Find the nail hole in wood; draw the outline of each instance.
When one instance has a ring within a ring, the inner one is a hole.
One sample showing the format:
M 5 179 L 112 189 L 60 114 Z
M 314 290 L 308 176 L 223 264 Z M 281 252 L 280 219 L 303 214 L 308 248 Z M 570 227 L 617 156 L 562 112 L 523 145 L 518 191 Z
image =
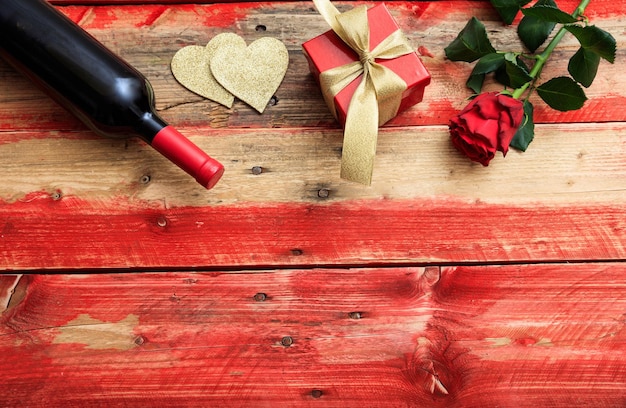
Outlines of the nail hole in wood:
M 357 311 L 354 311 L 349 313 L 349 318 L 355 320 L 361 319 L 362 317 L 362 313 Z
M 259 175 L 263 173 L 263 167 L 259 166 L 256 166 L 252 167 L 251 171 L 253 175 Z
M 265 293 L 261 293 L 261 292 L 254 295 L 254 300 L 258 302 L 264 302 L 266 299 L 267 301 L 267 296 Z
M 144 184 L 148 184 L 151 180 L 151 176 L 149 175 L 143 175 L 140 180 L 141 183 Z
M 136 337 L 134 341 L 135 344 L 138 345 L 143 345 L 145 343 L 145 339 L 144 337 L 140 335 L 141 336 Z
M 279 100 L 277 96 L 275 95 L 273 95 L 270 99 L 268 103 L 269 106 L 273 106 L 277 105 L 277 104 Z
M 290 336 L 286 336 L 281 339 L 281 344 L 285 347 L 289 347 L 293 345 L 294 341 L 294 339 Z
M 159 217 L 157 220 L 157 225 L 160 227 L 165 227 L 167 224 L 167 219 L 164 217 Z
M 295 256 L 299 256 L 303 255 L 303 250 L 298 248 L 295 248 L 291 250 L 291 254 Z
M 51 194 L 51 196 L 52 200 L 56 201 L 61 199 L 62 195 L 61 192 L 57 191 L 56 191 Z
M 317 389 L 313 389 L 311 392 L 311 396 L 316 399 L 321 398 L 323 394 L 322 390 Z
M 330 194 L 330 190 L 326 188 L 321 188 L 323 189 L 319 189 L 317 194 L 319 198 L 328 198 Z
M 267 29 L 268 28 L 264 25 L 260 24 L 256 26 L 255 29 L 258 32 L 265 32 Z

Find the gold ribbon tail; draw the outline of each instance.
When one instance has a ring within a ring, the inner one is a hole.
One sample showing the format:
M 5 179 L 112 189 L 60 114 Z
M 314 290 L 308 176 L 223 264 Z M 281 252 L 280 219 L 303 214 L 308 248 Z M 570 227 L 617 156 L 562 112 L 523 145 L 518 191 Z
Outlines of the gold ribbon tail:
M 344 135 L 341 166 L 341 178 L 367 185 L 371 185 L 373 171 L 377 145 L 378 127 L 378 104 L 376 98 L 376 94 L 373 90 L 373 83 L 369 80 L 364 79 L 359 85 L 351 101 L 350 108 L 347 114 Z

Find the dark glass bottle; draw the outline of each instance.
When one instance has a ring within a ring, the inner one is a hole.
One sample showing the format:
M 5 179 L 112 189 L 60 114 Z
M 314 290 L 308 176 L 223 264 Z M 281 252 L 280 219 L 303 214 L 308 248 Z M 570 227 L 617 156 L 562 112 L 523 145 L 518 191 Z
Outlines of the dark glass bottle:
M 223 174 L 224 168 L 220 163 L 207 155 L 194 144 L 159 117 L 154 108 L 154 96 L 152 87 L 143 75 L 108 49 L 67 17 L 43 0 L 0 0 L 0 55 L 19 71 L 35 82 L 47 93 L 97 133 L 103 136 L 117 138 L 138 136 L 151 145 L 158 151 L 192 176 L 207 189 L 213 187 Z

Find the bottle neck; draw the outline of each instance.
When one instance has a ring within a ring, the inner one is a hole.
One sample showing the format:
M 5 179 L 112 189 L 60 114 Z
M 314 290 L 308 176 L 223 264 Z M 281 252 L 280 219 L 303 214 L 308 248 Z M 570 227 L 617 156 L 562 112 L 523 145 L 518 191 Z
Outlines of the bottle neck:
M 209 156 L 205 152 L 167 123 L 155 112 L 153 107 L 146 111 L 140 111 L 134 130 L 138 136 L 148 143 L 156 150 L 183 170 L 192 176 L 207 189 L 211 189 L 220 179 L 224 171 L 223 165 Z
M 134 130 L 140 138 L 141 138 L 145 141 L 151 145 L 156 135 L 168 125 L 157 113 L 153 111 L 148 111 L 141 114 Z

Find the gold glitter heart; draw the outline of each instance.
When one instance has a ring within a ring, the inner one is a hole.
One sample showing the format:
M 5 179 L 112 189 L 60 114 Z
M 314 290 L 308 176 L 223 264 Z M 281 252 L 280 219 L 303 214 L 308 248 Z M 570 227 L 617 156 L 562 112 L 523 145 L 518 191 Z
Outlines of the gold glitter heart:
M 288 68 L 289 60 L 288 52 L 284 44 L 275 38 L 265 37 L 252 42 L 248 47 L 242 47 L 238 44 L 223 44 L 216 52 L 210 62 L 210 67 L 214 76 L 220 84 L 238 98 L 245 102 L 262 114 L 269 101 L 280 85 Z
M 224 33 L 216 36 L 204 47 L 195 45 L 185 47 L 179 50 L 174 56 L 171 63 L 171 69 L 174 76 L 179 83 L 193 92 L 230 108 L 233 104 L 234 100 L 234 96 L 217 82 L 211 72 L 210 66 L 210 62 L 217 50 L 226 44 L 229 47 L 236 45 L 243 47 L 247 46 L 244 40 L 236 34 L 228 33 Z

